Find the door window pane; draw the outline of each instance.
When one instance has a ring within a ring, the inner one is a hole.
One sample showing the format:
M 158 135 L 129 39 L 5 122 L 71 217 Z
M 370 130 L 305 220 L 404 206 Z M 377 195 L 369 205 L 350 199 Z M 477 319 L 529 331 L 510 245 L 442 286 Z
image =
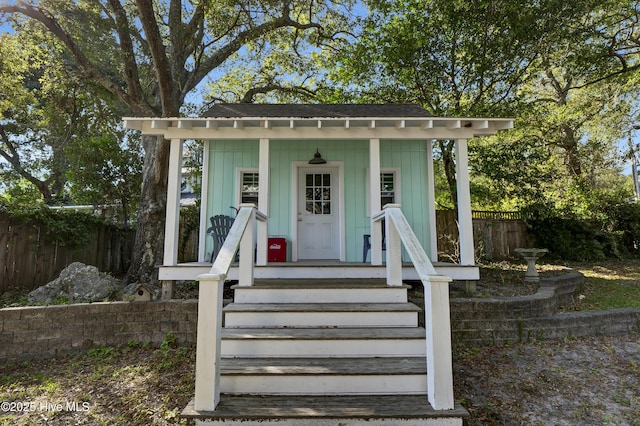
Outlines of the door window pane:
M 307 174 L 305 181 L 306 183 L 305 193 L 306 201 L 306 210 L 307 214 L 311 214 L 322 215 L 331 214 L 331 205 L 332 201 L 331 196 L 331 183 L 330 174 L 314 173 Z

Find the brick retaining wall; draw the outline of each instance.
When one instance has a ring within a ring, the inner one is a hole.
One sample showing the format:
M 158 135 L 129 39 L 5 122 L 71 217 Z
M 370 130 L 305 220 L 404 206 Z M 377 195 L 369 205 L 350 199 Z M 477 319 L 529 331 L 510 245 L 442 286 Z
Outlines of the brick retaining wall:
M 10 359 L 40 358 L 63 353 L 82 351 L 95 346 L 125 344 L 131 341 L 148 342 L 158 344 L 163 341 L 167 333 L 172 333 L 180 344 L 195 344 L 197 317 L 197 300 L 174 300 L 148 303 L 132 302 L 117 302 L 30 307 L 0 309 L 0 363 Z
M 169 332 L 175 336 L 177 343 L 187 345 L 196 344 L 197 300 L 172 300 L 153 302 L 117 302 L 0 309 L 0 363 L 10 360 L 46 357 L 64 353 L 83 351 L 95 346 L 126 344 L 131 341 L 161 343 Z M 558 277 L 542 280 L 539 291 L 535 295 L 507 298 L 475 298 L 451 300 L 452 342 L 454 346 L 486 345 L 594 335 L 612 335 L 640 332 L 640 309 L 619 309 L 600 311 L 557 313 L 558 307 L 570 303 L 583 278 L 580 274 L 572 273 Z
M 564 275 L 542 279 L 537 294 L 516 297 L 476 298 L 451 299 L 451 314 L 452 342 L 454 346 L 469 346 L 501 344 L 597 335 L 613 335 L 640 332 L 640 309 L 617 309 L 605 311 L 587 311 L 558 313 L 559 308 L 569 305 L 573 302 L 574 296 L 584 278 L 581 273 L 571 272 Z

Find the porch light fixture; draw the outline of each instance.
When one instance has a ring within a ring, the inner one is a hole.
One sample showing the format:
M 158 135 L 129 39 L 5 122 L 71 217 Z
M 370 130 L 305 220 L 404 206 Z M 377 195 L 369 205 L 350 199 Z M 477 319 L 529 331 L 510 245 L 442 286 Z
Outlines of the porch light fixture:
M 328 162 L 324 159 L 323 159 L 317 148 L 316 154 L 315 152 L 313 159 L 309 160 L 308 164 L 325 164 Z

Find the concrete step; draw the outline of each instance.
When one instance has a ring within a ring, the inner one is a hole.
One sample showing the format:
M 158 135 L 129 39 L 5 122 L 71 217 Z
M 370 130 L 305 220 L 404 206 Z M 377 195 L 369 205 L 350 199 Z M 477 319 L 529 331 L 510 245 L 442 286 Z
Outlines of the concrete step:
M 359 280 L 353 279 L 331 280 L 262 280 L 258 281 L 252 286 L 234 286 L 234 303 L 407 303 L 407 290 L 411 287 L 406 285 L 391 287 L 386 285 L 385 280 Z
M 426 356 L 425 328 L 364 328 L 284 328 L 276 329 L 254 328 L 224 328 L 222 334 L 221 351 L 222 357 L 422 357 Z
M 222 358 L 221 363 L 221 374 L 220 389 L 222 393 L 235 394 L 288 395 L 343 395 L 366 394 L 424 394 L 426 399 L 427 386 L 426 367 L 426 357 L 410 357 L 408 358 L 232 358 Z
M 420 308 L 411 303 L 337 303 L 333 304 L 317 303 L 267 304 L 231 303 L 224 308 L 225 322 L 225 328 L 257 328 L 302 327 L 417 327 Z
M 236 396 L 223 394 L 216 410 L 212 412 L 195 412 L 192 400 L 183 411 L 181 416 L 210 424 L 217 424 L 249 426 L 259 426 L 275 423 L 281 425 L 302 426 L 300 425 L 329 426 L 343 425 L 348 426 L 392 426 L 397 425 L 462 426 L 464 418 L 469 416 L 468 412 L 458 404 L 454 410 L 438 411 L 433 409 L 423 395 L 404 395 L 392 396 L 388 395 L 338 396 L 254 396 L 248 395 Z

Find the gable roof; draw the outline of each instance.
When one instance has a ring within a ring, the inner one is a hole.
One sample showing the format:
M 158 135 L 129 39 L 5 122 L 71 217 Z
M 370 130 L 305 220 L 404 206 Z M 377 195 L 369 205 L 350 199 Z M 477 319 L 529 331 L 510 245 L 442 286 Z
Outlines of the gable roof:
M 394 118 L 403 117 L 407 118 L 432 117 L 430 113 L 417 104 L 249 104 L 216 104 L 209 109 L 201 116 L 209 118 L 277 118 L 361 118 L 365 117 Z

